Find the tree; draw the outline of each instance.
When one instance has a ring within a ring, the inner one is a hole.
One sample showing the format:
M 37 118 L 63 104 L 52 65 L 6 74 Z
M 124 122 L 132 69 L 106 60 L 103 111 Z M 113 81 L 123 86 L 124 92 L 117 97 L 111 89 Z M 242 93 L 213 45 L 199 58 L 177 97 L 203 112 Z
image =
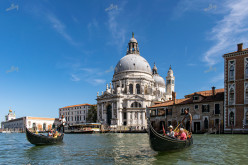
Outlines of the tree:
M 97 106 L 96 105 L 92 105 L 88 111 L 88 115 L 86 119 L 87 119 L 87 122 L 94 123 L 96 122 L 97 118 Z

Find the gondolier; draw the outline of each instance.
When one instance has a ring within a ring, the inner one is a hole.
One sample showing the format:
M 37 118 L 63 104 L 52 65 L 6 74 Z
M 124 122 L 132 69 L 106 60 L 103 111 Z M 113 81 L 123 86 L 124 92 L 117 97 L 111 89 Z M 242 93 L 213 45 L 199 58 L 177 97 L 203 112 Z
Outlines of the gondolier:
M 60 124 L 59 128 L 59 132 L 61 132 L 61 127 L 63 130 L 62 132 L 64 133 L 64 127 L 66 123 L 66 120 L 63 114 L 62 116 L 59 120 L 61 124 Z
M 183 120 L 187 119 L 186 120 L 186 131 L 187 129 L 190 133 L 191 131 L 192 117 L 192 115 L 190 114 L 188 109 L 184 109 L 186 110 L 183 112 L 185 112 L 185 116 Z

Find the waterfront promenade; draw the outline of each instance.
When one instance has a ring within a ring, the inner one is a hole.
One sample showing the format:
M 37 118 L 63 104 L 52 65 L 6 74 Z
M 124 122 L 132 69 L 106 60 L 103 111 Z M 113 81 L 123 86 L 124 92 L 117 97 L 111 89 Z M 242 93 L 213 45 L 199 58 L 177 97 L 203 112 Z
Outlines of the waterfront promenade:
M 248 141 L 247 142 L 248 135 L 194 135 L 194 145 L 187 149 L 181 151 L 175 152 L 158 153 L 152 150 L 149 145 L 148 134 L 91 134 L 66 134 L 64 138 L 64 143 L 60 145 L 46 146 L 35 146 L 29 143 L 26 139 L 25 134 L 21 133 L 12 133 L 10 134 L 0 134 L 1 147 L 0 150 L 0 164 L 143 164 L 221 164 L 246 164 L 248 161 L 247 149 Z

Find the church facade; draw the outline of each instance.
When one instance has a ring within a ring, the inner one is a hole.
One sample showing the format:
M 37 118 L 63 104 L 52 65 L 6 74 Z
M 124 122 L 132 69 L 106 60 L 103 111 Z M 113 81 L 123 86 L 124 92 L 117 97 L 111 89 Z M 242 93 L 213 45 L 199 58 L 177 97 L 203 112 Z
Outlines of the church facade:
M 175 78 L 172 71 L 171 66 L 167 74 L 166 81 L 158 74 L 158 70 L 155 64 L 152 70 L 150 66 L 146 59 L 141 56 L 139 50 L 138 43 L 133 34 L 128 44 L 128 47 L 126 55 L 120 59 L 115 68 L 112 83 L 106 85 L 106 89 L 100 96 L 97 92 L 97 120 L 105 125 L 114 126 L 136 126 L 146 128 L 147 124 L 146 119 L 145 108 L 151 106 L 155 102 L 167 101 L 172 99 L 172 92 L 174 92 L 175 84 Z

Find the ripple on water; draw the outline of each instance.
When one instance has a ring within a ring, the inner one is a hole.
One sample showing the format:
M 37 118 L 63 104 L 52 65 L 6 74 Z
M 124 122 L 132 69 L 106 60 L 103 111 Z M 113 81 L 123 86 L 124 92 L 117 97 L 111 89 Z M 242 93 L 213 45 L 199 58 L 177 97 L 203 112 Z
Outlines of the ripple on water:
M 184 150 L 171 152 L 156 152 L 150 149 L 149 142 L 147 134 L 99 134 L 85 135 L 81 134 L 77 135 L 70 135 L 66 134 L 64 138 L 64 143 L 60 145 L 44 146 L 35 146 L 29 143 L 26 139 L 25 134 L 0 134 L 0 140 L 1 144 L 0 151 L 0 164 L 166 164 L 244 164 L 248 161 L 247 148 L 248 144 L 247 139 L 248 135 L 194 135 L 194 145 L 191 147 Z

